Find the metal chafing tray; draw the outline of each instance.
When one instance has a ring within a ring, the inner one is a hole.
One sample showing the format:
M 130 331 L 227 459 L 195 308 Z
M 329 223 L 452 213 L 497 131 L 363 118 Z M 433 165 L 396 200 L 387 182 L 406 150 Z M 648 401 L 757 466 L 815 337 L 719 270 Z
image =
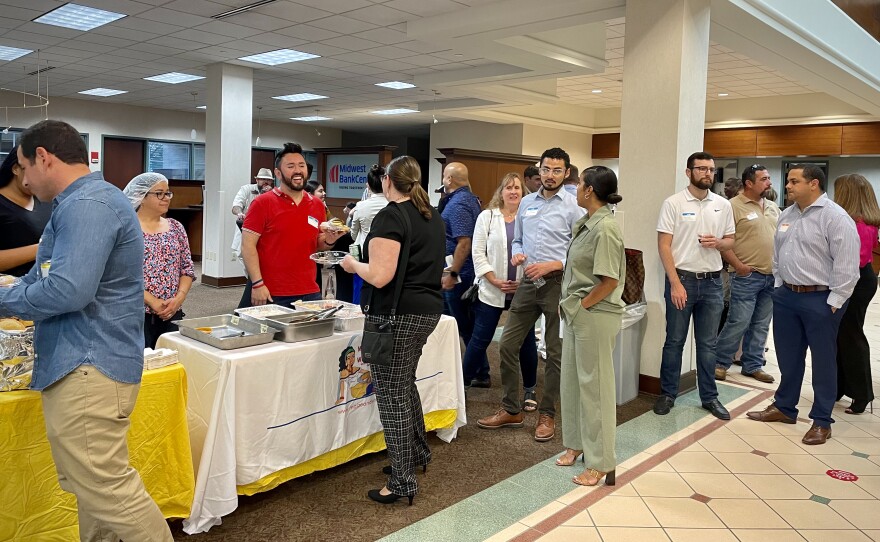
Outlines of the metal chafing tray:
M 260 324 L 264 324 L 268 325 L 267 319 L 296 312 L 298 312 L 293 308 L 275 304 L 267 304 L 265 305 L 234 309 L 235 313 L 245 319 L 253 321 Z
M 269 343 L 273 340 L 276 330 L 269 326 L 229 314 L 215 316 L 187 319 L 175 321 L 181 334 L 219 349 L 228 350 Z M 210 332 L 202 331 L 196 328 L 211 328 Z
M 300 321 L 304 316 L 304 311 L 297 311 L 293 313 L 266 319 L 267 323 L 278 331 L 276 339 L 285 342 L 296 342 L 329 336 L 333 335 L 335 320 L 333 317 L 321 319 L 305 321 Z

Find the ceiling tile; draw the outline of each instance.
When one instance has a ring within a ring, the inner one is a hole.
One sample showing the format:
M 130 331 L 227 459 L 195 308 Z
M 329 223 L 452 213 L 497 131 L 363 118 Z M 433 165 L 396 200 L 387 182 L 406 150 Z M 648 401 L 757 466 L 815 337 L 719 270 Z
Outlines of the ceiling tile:
M 241 39 L 263 33 L 263 31 L 249 27 L 233 24 L 225 21 L 213 20 L 209 22 L 193 28 L 197 30 L 218 34 L 224 36 Z
M 315 42 L 335 37 L 339 33 L 313 26 L 308 25 L 296 25 L 277 30 L 276 34 L 286 35 L 309 42 Z
M 175 0 L 161 5 L 164 9 L 170 9 L 190 14 L 209 18 L 213 16 L 229 10 L 227 6 L 206 0 Z
M 345 16 L 351 18 L 382 26 L 396 24 L 418 18 L 418 17 L 406 12 L 390 8 L 383 5 L 373 5 L 368 7 L 346 12 Z
M 294 48 L 298 45 L 308 41 L 276 33 L 259 33 L 248 38 L 250 41 L 267 45 L 277 48 Z
M 362 51 L 366 54 L 373 55 L 380 58 L 389 59 L 398 59 L 410 56 L 412 56 L 412 51 L 406 49 L 393 46 L 383 46 Z
M 159 35 L 165 35 L 177 32 L 185 27 L 164 22 L 151 20 L 139 17 L 128 17 L 111 23 L 114 26 L 137 32 L 141 31 Z
M 196 26 L 210 22 L 210 18 L 184 13 L 180 11 L 165 9 L 167 8 L 154 8 L 138 15 L 138 18 L 169 24 L 179 25 L 185 27 L 191 27 Z
M 216 45 L 230 41 L 229 37 L 214 33 L 192 29 L 188 29 L 166 36 L 169 38 L 177 38 L 208 45 Z M 151 41 L 157 42 L 155 39 Z
M 313 21 L 309 25 L 331 31 L 335 34 L 333 35 L 350 34 L 361 32 L 375 28 L 377 25 L 340 15 L 333 16 Z
M 390 30 L 387 28 L 378 28 L 355 34 L 354 37 L 366 39 L 375 42 L 387 45 L 391 45 L 406 42 L 408 39 L 405 32 Z M 419 52 L 427 52 L 425 51 L 416 51 Z
M 319 2 L 315 5 L 309 6 L 293 2 L 285 1 L 283 2 L 276 2 L 263 6 L 258 7 L 253 11 L 267 16 L 274 17 L 297 23 L 305 23 L 314 20 L 330 16 L 337 12 L 324 5 L 328 2 Z M 343 0 L 346 2 L 351 2 L 351 0 Z

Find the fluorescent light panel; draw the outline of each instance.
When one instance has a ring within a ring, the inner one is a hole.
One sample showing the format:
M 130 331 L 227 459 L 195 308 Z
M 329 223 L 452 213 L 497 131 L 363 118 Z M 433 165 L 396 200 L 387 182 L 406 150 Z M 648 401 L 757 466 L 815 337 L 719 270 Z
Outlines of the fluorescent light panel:
M 171 84 L 177 84 L 197 80 L 203 79 L 206 77 L 174 72 L 167 73 L 144 78 L 146 80 L 161 82 Z
M 88 31 L 125 17 L 127 15 L 119 13 L 93 8 L 72 3 L 68 3 L 33 20 L 33 22 L 56 26 L 83 31 Z
M 313 116 L 293 117 L 290 119 L 293 120 L 308 122 L 315 121 L 332 120 L 332 118 L 323 116 L 318 116 L 317 115 Z
M 317 58 L 321 56 L 313 54 L 289 49 L 280 49 L 278 50 L 242 57 L 239 60 L 257 63 L 272 66 L 295 62 Z
M 372 114 L 385 115 L 392 115 L 412 113 L 417 113 L 420 111 L 416 110 L 407 108 L 396 108 L 398 109 L 393 109 L 379 110 L 371 111 Z
M 80 91 L 79 94 L 107 97 L 122 94 L 129 92 L 127 91 L 119 90 L 104 88 L 99 88 L 101 87 L 83 91 Z
M 0 60 L 5 61 L 9 61 L 14 60 L 21 57 L 33 52 L 33 50 L 22 49 L 13 47 L 0 46 Z
M 391 82 L 386 82 L 375 84 L 377 86 L 394 89 L 403 89 L 414 88 L 416 85 L 409 83 L 397 81 L 389 81 Z
M 309 93 L 298 93 L 300 94 L 295 94 L 280 96 L 276 96 L 272 98 L 275 99 L 294 102 L 323 99 L 329 98 L 326 96 Z

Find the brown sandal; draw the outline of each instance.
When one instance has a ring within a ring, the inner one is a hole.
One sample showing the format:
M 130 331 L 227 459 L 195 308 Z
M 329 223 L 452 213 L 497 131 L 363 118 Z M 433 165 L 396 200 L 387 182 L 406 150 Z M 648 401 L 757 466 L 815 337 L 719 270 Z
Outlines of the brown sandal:
M 615 477 L 615 468 L 605 473 L 592 468 L 589 468 L 583 473 L 577 476 L 572 479 L 575 484 L 592 487 L 598 485 L 604 476 L 605 479 L 605 485 L 614 486 L 616 482 Z M 588 474 L 590 478 L 586 479 L 582 478 L 584 474 Z
M 566 449 L 565 453 L 561 457 L 557 458 L 555 464 L 558 466 L 569 466 L 574 465 L 579 457 L 582 457 L 584 451 L 580 451 L 571 449 Z

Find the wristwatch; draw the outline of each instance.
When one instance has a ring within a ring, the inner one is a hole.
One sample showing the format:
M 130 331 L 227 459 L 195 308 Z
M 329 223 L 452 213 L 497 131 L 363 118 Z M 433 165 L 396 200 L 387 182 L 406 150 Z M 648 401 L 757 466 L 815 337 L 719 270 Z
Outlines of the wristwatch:
M 457 278 L 459 277 L 459 273 L 456 271 L 450 270 L 449 273 L 452 278 Z

